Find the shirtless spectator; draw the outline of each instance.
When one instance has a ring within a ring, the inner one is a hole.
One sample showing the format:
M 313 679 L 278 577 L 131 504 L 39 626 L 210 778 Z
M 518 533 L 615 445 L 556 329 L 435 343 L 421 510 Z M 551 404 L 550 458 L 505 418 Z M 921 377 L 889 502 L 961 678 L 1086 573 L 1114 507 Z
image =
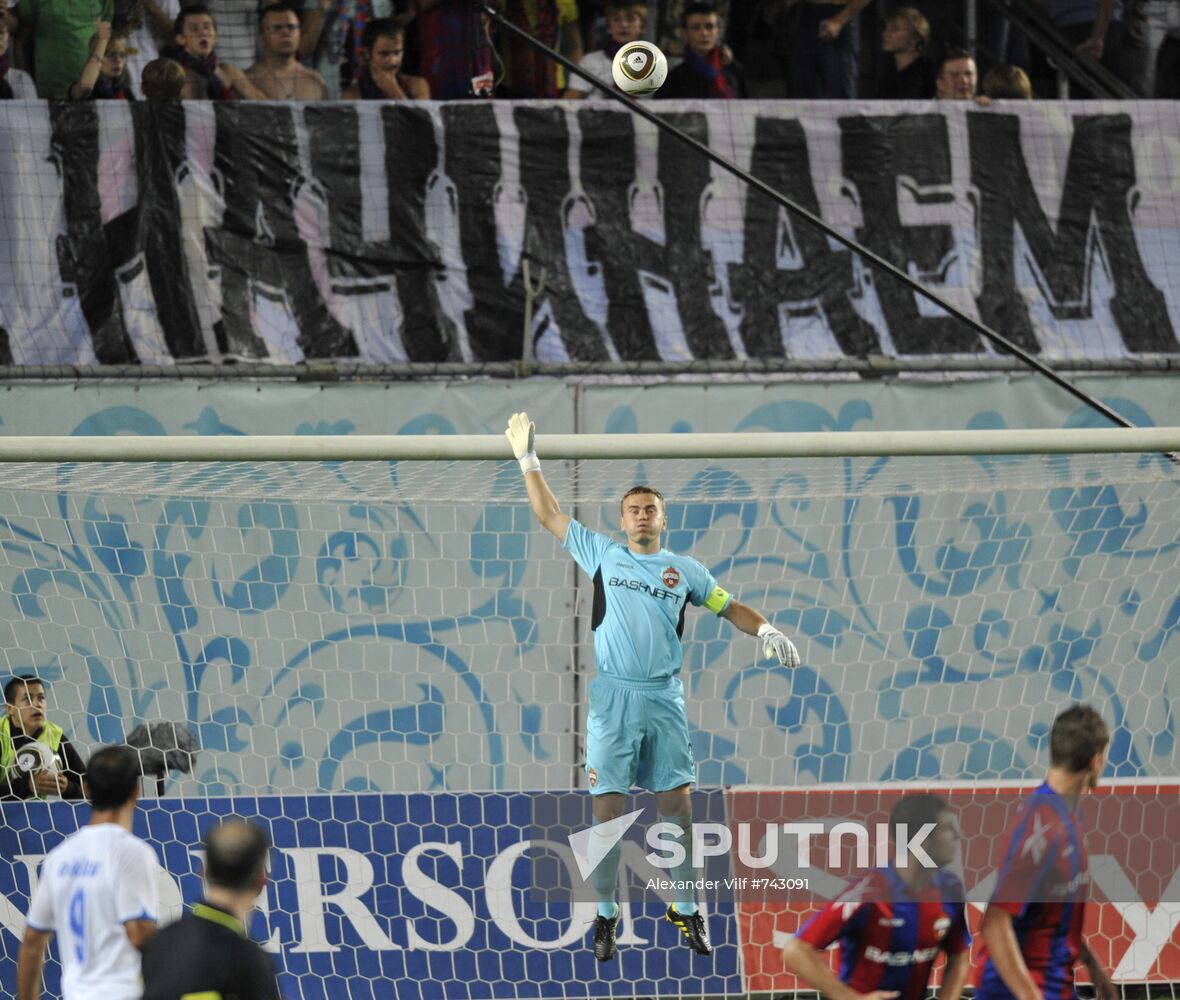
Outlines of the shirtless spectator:
M 263 8 L 259 15 L 259 29 L 262 51 L 262 57 L 246 71 L 246 76 L 268 99 L 276 100 L 318 101 L 327 99 L 328 95 L 325 82 L 319 73 L 300 64 L 297 57 L 300 40 L 300 24 L 298 12 L 292 4 L 285 1 Z

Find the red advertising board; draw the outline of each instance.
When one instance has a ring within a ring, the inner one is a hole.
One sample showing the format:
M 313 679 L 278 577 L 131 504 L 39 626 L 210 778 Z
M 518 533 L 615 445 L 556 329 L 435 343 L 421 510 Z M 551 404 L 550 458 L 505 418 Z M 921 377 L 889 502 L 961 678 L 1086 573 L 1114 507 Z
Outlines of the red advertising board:
M 798 836 L 775 865 L 764 866 L 771 824 L 809 824 L 827 829 L 851 819 L 871 830 L 884 820 L 901 795 L 919 791 L 942 795 L 955 810 L 962 831 L 960 872 L 967 890 L 970 927 L 976 938 L 1008 830 L 1020 805 L 1037 783 L 992 784 L 828 786 L 794 790 L 735 788 L 730 791 L 729 813 L 733 827 L 733 871 L 750 886 L 739 897 L 738 918 L 747 988 L 751 992 L 783 992 L 809 988 L 782 967 L 781 949 L 790 936 L 835 893 L 858 874 L 852 849 L 830 854 L 824 836 L 811 838 L 809 866 L 800 866 L 794 851 Z M 1089 946 L 1118 983 L 1180 981 L 1180 781 L 1109 781 L 1084 798 L 1078 812 L 1090 861 L 1091 893 L 1086 922 Z M 871 864 L 879 860 L 870 836 Z M 739 857 L 739 843 L 746 845 L 745 855 Z M 835 968 L 836 950 L 828 953 Z M 752 854 L 760 865 L 750 867 Z

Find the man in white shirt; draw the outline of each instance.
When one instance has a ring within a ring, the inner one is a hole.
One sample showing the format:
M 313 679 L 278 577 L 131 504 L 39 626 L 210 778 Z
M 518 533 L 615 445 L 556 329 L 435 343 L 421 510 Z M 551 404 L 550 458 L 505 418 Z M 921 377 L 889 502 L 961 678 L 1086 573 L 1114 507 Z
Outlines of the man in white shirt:
M 127 71 L 132 81 L 136 93 L 142 93 L 142 72 L 145 66 L 159 57 L 162 50 L 173 43 L 173 31 L 175 20 L 180 10 L 180 0 L 143 0 L 143 19 L 134 24 L 128 40 Z
M 85 787 L 93 809 L 89 823 L 47 854 L 38 886 L 33 894 L 18 958 L 17 1000 L 40 1000 L 45 953 L 51 936 L 57 932 L 62 969 L 62 1000 L 137 1000 L 141 995 L 141 948 L 156 931 L 158 910 L 157 885 L 158 860 L 152 848 L 131 833 L 132 819 L 139 793 L 140 768 L 135 753 L 127 747 L 111 746 L 94 753 L 86 769 Z

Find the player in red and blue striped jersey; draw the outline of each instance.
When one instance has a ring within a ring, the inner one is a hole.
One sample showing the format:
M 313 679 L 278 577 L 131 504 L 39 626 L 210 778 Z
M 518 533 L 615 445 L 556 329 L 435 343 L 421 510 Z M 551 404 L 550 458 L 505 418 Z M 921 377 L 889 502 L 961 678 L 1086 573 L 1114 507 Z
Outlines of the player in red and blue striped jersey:
M 1100 714 L 1089 706 L 1077 704 L 1057 715 L 1050 733 L 1050 767 L 1046 781 L 1023 804 L 1007 841 L 995 888 L 982 922 L 983 951 L 976 1000 L 1075 1000 L 1074 969 L 1079 960 L 1087 967 L 1099 1000 L 1116 1000 L 1117 991 L 1086 945 L 1082 934 L 1089 883 L 1085 842 L 1075 814 L 1082 796 L 1095 787 L 1105 766 L 1110 733 Z
M 955 858 L 959 836 L 956 818 L 944 800 L 935 795 L 921 794 L 904 796 L 890 813 L 891 840 L 918 841 L 934 867 L 924 864 L 913 850 L 906 852 L 905 864 L 877 869 L 862 878 L 807 922 L 783 950 L 784 965 L 830 1000 L 923 1000 L 933 966 L 940 953 L 947 954 L 940 1000 L 958 1000 L 967 976 L 970 938 L 965 916 L 965 896 L 960 879 L 943 868 Z M 840 972 L 834 974 L 820 951 L 840 941 Z M 917 836 L 924 824 L 933 824 L 933 831 L 923 840 Z

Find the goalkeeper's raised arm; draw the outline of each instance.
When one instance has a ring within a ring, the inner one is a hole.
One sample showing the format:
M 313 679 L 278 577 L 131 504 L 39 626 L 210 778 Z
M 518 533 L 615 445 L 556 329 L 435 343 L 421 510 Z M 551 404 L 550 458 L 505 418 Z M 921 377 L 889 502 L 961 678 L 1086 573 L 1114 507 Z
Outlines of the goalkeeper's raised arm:
M 640 593 L 673 596 L 672 606 L 679 613 L 684 600 L 705 607 L 723 617 L 741 631 L 762 639 L 765 656 L 793 669 L 800 661 L 795 645 L 760 613 L 724 591 L 703 566 L 685 555 L 686 564 L 633 565 L 629 560 L 623 570 L 652 576 L 648 581 L 627 575 L 628 586 Z M 576 523 L 571 530 L 571 517 L 562 513 L 557 500 L 544 480 L 535 447 L 535 426 L 523 412 L 512 415 L 505 433 L 522 470 L 531 507 L 540 522 L 567 548 L 591 578 L 595 578 L 608 546 L 619 544 Z M 661 548 L 661 536 L 668 526 L 663 496 L 652 487 L 637 486 L 627 491 L 620 504 L 620 529 L 627 535 L 627 550 L 640 559 L 667 551 Z M 675 624 L 676 661 L 678 670 L 680 633 L 683 627 L 682 616 Z M 603 607 L 611 606 L 604 593 L 601 602 Z M 634 622 L 626 630 L 634 632 Z
M 596 668 L 589 690 L 586 724 L 586 777 L 596 824 L 622 818 L 627 794 L 637 784 L 655 793 L 659 817 L 679 827 L 684 841 L 691 843 L 691 787 L 697 778 L 681 675 L 685 613 L 690 604 L 726 618 L 739 630 L 761 638 L 765 655 L 790 668 L 800 660 L 794 645 L 757 611 L 735 599 L 718 584 L 708 568 L 689 555 L 664 549 L 660 539 L 669 526 L 664 497 L 654 486 L 640 484 L 627 489 L 620 501 L 619 529 L 626 537 L 626 544 L 564 515 L 540 472 L 533 425 L 525 412 L 512 415 L 506 433 L 524 475 L 528 496 L 534 513 L 594 584 L 591 618 Z M 608 961 L 615 955 L 619 853 L 613 849 L 595 867 L 591 882 L 599 898 L 593 948 L 598 961 Z M 689 852 L 682 852 L 682 863 L 672 869 L 669 876 L 683 888 L 667 911 L 667 919 L 681 930 L 686 945 L 702 956 L 712 952 L 704 915 L 697 908 Z
M 556 498 L 545 482 L 535 448 L 535 426 L 529 419 L 527 413 L 521 412 L 513 415 L 510 419 L 505 434 L 511 445 L 525 478 L 526 488 L 533 512 L 543 526 L 564 543 L 571 518 L 562 513 Z

